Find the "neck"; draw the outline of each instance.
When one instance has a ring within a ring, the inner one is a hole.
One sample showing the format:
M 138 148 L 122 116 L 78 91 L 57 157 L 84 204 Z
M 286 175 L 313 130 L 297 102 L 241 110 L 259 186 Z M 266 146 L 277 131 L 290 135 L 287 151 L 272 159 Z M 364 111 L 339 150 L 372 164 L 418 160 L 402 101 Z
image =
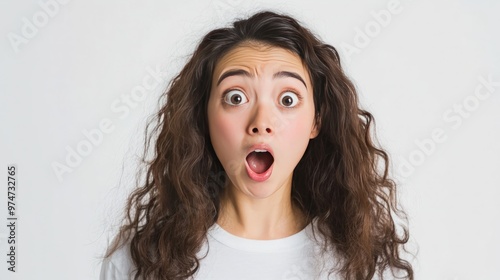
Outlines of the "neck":
M 233 187 L 226 187 L 220 199 L 221 204 L 219 215 L 217 222 L 223 229 L 234 235 L 250 239 L 267 240 L 284 238 L 292 235 L 302 230 L 306 225 L 306 219 L 302 212 L 299 208 L 294 206 L 291 199 L 291 188 L 287 188 L 281 193 L 277 192 L 270 197 L 262 199 L 253 199 L 236 192 Z

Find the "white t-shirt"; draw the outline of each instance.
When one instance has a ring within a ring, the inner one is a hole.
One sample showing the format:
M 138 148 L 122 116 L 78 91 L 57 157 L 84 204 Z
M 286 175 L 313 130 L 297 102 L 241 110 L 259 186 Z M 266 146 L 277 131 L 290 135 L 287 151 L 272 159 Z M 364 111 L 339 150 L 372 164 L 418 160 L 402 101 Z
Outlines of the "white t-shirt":
M 194 280 L 218 279 L 216 280 L 235 279 L 243 280 L 248 279 L 257 279 L 261 280 L 270 279 L 296 280 L 303 279 L 340 279 L 334 273 L 328 278 L 328 272 L 338 260 L 334 260 L 331 253 L 324 256 L 320 256 L 320 233 L 316 230 L 316 236 L 319 242 L 314 239 L 312 232 L 314 221 L 301 231 L 289 237 L 272 240 L 256 240 L 239 237 L 227 232 L 216 223 L 209 229 L 207 237 L 209 246 L 205 243 L 199 253 L 198 257 L 204 256 L 209 248 L 209 253 L 205 258 L 200 260 L 200 267 L 194 276 Z M 110 280 L 133 279 L 134 266 L 130 256 L 128 246 L 123 246 L 102 263 L 100 280 Z

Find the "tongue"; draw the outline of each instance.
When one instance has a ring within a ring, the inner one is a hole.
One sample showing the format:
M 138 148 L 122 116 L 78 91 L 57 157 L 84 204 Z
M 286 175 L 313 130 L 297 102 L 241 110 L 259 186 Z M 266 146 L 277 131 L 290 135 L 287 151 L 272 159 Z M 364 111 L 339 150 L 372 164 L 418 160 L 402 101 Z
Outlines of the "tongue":
M 264 172 L 269 169 L 273 162 L 273 158 L 271 154 L 267 152 L 251 152 L 247 157 L 246 159 L 250 168 L 253 171 L 259 174 Z

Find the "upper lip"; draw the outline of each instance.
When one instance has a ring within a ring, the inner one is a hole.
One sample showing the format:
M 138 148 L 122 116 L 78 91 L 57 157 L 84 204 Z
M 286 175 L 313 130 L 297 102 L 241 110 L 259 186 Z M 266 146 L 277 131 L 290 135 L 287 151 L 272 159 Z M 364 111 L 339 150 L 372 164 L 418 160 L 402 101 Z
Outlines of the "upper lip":
M 271 146 L 265 143 L 259 143 L 251 146 L 247 151 L 247 155 L 256 150 L 265 150 L 269 152 L 273 157 L 274 159 L 274 154 L 272 149 Z

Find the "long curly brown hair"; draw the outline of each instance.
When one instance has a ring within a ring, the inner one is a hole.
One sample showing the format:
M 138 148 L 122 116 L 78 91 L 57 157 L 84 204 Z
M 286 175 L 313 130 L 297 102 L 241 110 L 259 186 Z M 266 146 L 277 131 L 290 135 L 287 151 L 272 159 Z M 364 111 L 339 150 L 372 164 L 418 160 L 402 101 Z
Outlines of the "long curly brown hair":
M 253 41 L 289 50 L 300 56 L 307 68 L 312 81 L 316 120 L 320 127 L 319 135 L 310 141 L 305 153 L 293 172 L 292 200 L 303 212 L 310 223 L 316 217 L 319 232 L 336 251 L 335 257 L 341 258 L 340 274 L 346 279 L 370 279 L 389 270 L 403 272 L 406 279 L 413 279 L 412 265 L 400 256 L 409 237 L 408 228 L 395 222 L 394 218 L 398 217 L 405 221 L 405 213 L 398 207 L 395 182 L 389 178 L 389 156 L 372 138 L 374 123 L 372 114 L 360 108 L 355 87 L 342 70 L 339 55 L 334 47 L 324 43 L 290 16 L 263 11 L 243 20 L 234 21 L 232 27 L 217 29 L 206 34 L 185 66 L 171 82 L 162 97 L 162 108 L 147 125 L 144 155 L 145 175 L 128 199 L 124 223 L 114 243 L 106 253 L 107 258 L 122 245 L 128 246 L 136 268 L 135 279 L 187 279 L 194 275 L 200 266 L 196 254 L 206 240 L 207 230 L 218 220 L 220 196 L 227 180 L 224 170 L 212 147 L 207 122 L 207 104 L 210 93 L 213 71 L 219 59 L 230 50 L 245 42 Z M 152 144 L 154 148 L 151 159 L 145 160 Z

